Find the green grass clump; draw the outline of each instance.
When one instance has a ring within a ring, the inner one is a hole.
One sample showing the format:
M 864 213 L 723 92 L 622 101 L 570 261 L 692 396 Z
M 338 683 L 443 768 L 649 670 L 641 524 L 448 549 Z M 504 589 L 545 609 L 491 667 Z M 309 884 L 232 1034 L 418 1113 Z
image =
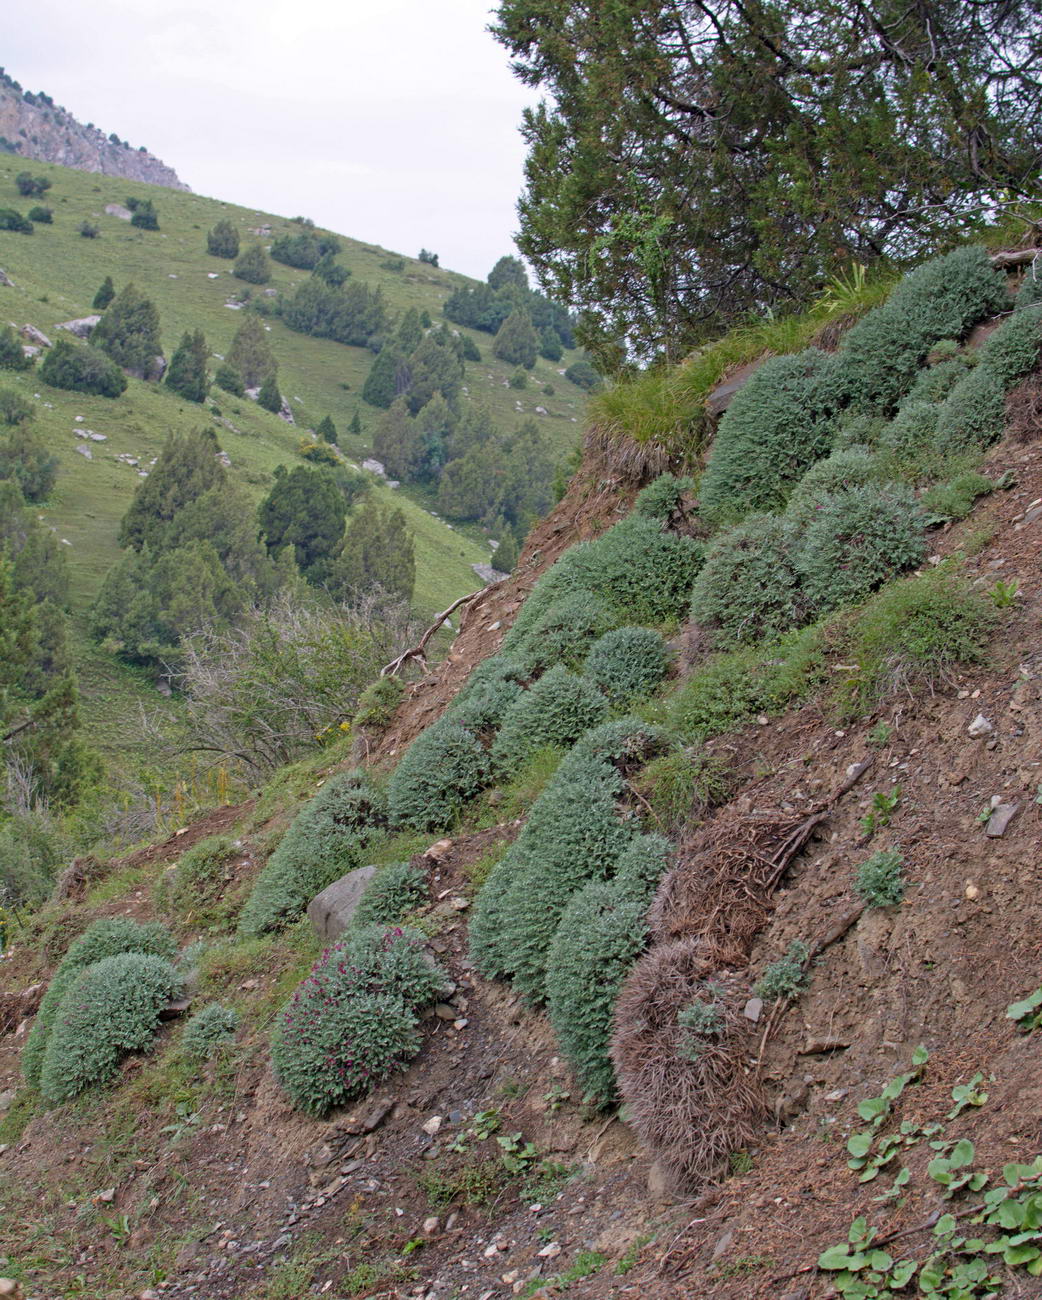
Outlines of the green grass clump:
M 615 1078 L 609 1052 L 613 1012 L 619 989 L 647 941 L 646 900 L 633 897 L 615 881 L 592 881 L 579 890 L 565 907 L 550 946 L 546 982 L 549 1018 L 562 1052 L 571 1065 L 588 1099 L 605 1106 L 616 1096 Z
M 990 367 L 982 363 L 969 371 L 952 389 L 938 411 L 934 442 L 937 449 L 947 455 L 956 455 L 971 449 L 983 449 L 998 439 L 1002 434 L 1005 421 L 1005 386 Z
M 591 648 L 584 669 L 584 676 L 601 690 L 613 705 L 623 707 L 652 694 L 666 674 L 669 661 L 668 651 L 661 635 L 653 629 L 634 627 L 623 627 L 604 634 Z
M 634 780 L 635 787 L 651 808 L 653 816 L 667 834 L 676 834 L 688 819 L 701 817 L 712 808 L 726 799 L 732 787 L 732 777 L 728 768 L 721 760 L 697 750 L 678 748 L 649 761 Z
M 236 1010 L 212 1002 L 193 1015 L 186 1024 L 180 1045 L 183 1053 L 194 1060 L 206 1061 L 221 1047 L 230 1043 L 241 1022 Z
M 969 514 L 978 498 L 993 491 L 994 485 L 991 480 L 974 471 L 966 471 L 936 485 L 922 495 L 920 504 L 930 523 L 962 519 Z
M 594 684 L 558 665 L 547 672 L 527 691 L 521 694 L 505 715 L 501 729 L 492 746 L 491 754 L 494 771 L 508 775 L 517 771 L 536 751 L 548 745 L 567 747 L 585 732 L 604 719 L 608 711 L 607 701 Z
M 148 954 L 172 960 L 176 952 L 176 944 L 167 929 L 159 923 L 140 923 L 126 916 L 98 919 L 71 945 L 54 975 L 42 1000 L 22 1055 L 21 1065 L 25 1079 L 32 1087 L 39 1087 L 42 1066 L 47 1044 L 58 1009 L 67 991 L 86 968 L 104 959 L 124 953 Z
M 390 722 L 405 690 L 405 685 L 397 676 L 378 677 L 361 694 L 353 721 L 355 727 L 366 727 L 376 730 L 383 730 Z
M 1042 343 L 1042 307 L 1037 305 L 1014 312 L 983 344 L 980 350 L 980 363 L 988 369 L 1006 389 L 1011 388 L 1038 365 Z
M 911 490 L 899 484 L 844 489 L 823 499 L 817 513 L 804 532 L 795 558 L 802 589 L 810 608 L 820 613 L 859 601 L 900 572 L 921 562 L 925 557 L 924 520 Z
M 826 671 L 821 632 L 817 627 L 810 627 L 762 645 L 718 654 L 699 667 L 660 708 L 663 720 L 685 743 L 699 743 L 742 727 L 759 713 L 776 714 L 803 698 L 825 680 Z
M 384 798 L 362 771 L 351 771 L 330 777 L 312 800 L 300 811 L 258 877 L 239 918 L 239 932 L 245 936 L 254 936 L 270 930 L 281 929 L 301 915 L 313 897 L 340 876 L 361 865 L 365 849 L 381 834 L 386 823 L 386 806 Z
M 764 363 L 735 396 L 720 421 L 710 458 L 699 488 L 700 505 L 707 517 L 721 522 L 737 518 L 753 510 L 775 510 L 783 506 L 792 487 L 812 463 L 825 455 L 831 446 L 836 406 L 829 393 L 833 357 L 814 348 L 794 355 L 777 357 Z
M 115 1075 L 123 1055 L 147 1048 L 160 1024 L 160 1011 L 181 992 L 181 980 L 171 962 L 153 954 L 123 952 L 96 962 L 82 971 L 62 999 L 48 1039 L 40 1073 L 40 1090 L 47 1101 L 57 1104 L 67 1101 L 91 1085 L 106 1082 Z
M 472 733 L 449 717 L 444 717 L 421 733 L 411 744 L 392 775 L 388 787 L 388 805 L 391 824 L 396 827 L 420 830 L 445 829 L 451 824 L 463 805 L 487 784 L 490 773 L 488 755 Z
M 837 357 L 836 377 L 839 399 L 859 411 L 890 413 L 911 386 L 930 349 L 941 340 L 963 338 L 975 323 L 1009 304 L 1004 277 L 991 266 L 985 249 L 977 247 L 964 247 L 927 262 L 904 276 L 885 303 L 873 310 L 844 335 Z
M 903 900 L 906 887 L 903 869 L 904 857 L 896 850 L 882 850 L 873 854 L 858 867 L 854 887 L 854 893 L 870 907 L 881 907 L 897 905 Z
M 428 895 L 425 871 L 406 862 L 398 862 L 382 867 L 368 884 L 352 919 L 352 924 L 356 927 L 376 924 L 386 926 L 399 924 L 408 913 L 427 900 Z
M 862 486 L 880 481 L 882 474 L 881 466 L 867 446 L 855 444 L 833 452 L 810 467 L 794 488 L 785 511 L 786 519 L 795 527 L 802 528 L 814 518 L 824 498 L 837 491 Z
M 850 628 L 850 651 L 859 664 L 854 678 L 844 689 L 850 709 L 859 711 L 898 689 L 926 688 L 949 679 L 958 665 L 982 662 L 998 614 L 985 595 L 974 590 L 963 575 L 942 567 L 888 586 L 865 605 Z
M 445 973 L 423 952 L 422 937 L 413 932 L 374 926 L 358 929 L 323 953 L 278 1016 L 272 1039 L 272 1061 L 277 1079 L 297 1108 L 317 1116 L 365 1092 L 409 1060 L 419 1048 L 418 1012 L 442 995 L 448 985 Z
M 780 634 L 805 622 L 808 608 L 793 561 L 793 533 L 783 518 L 771 515 L 755 515 L 720 533 L 710 546 L 692 592 L 690 614 L 696 622 L 718 629 L 722 644 L 752 643 Z

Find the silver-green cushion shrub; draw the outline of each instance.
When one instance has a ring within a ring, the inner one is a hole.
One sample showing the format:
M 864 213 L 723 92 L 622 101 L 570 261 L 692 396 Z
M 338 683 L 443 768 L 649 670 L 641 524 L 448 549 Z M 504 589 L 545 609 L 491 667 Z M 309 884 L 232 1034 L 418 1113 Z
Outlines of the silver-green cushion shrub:
M 942 360 L 936 364 L 926 366 L 919 372 L 906 395 L 902 398 L 901 407 L 918 402 L 938 403 L 944 400 L 954 386 L 976 362 L 976 356 L 968 353 L 959 353 L 958 355 Z
M 664 473 L 639 492 L 633 507 L 633 513 L 661 521 L 667 520 L 677 509 L 684 494 L 694 491 L 694 481 L 688 477 L 680 478 Z
M 863 447 L 874 448 L 887 421 L 884 417 L 870 413 L 851 411 L 844 411 L 836 422 L 831 449 L 836 452 Z
M 278 1016 L 272 1038 L 272 1061 L 277 1079 L 297 1108 L 317 1116 L 362 1094 L 414 1057 L 421 1043 L 417 1013 L 443 994 L 449 984 L 444 972 L 423 951 L 422 937 L 413 932 L 373 926 L 357 930 L 324 952 Z
M 655 624 L 680 615 L 686 607 L 692 584 L 702 561 L 704 546 L 693 539 L 667 531 L 657 520 L 638 515 L 630 515 L 595 541 L 572 549 L 579 552 L 576 565 L 585 578 L 585 585 L 618 612 L 620 622 Z
M 241 1020 L 236 1010 L 212 1002 L 193 1015 L 186 1024 L 181 1040 L 181 1051 L 193 1060 L 202 1061 L 209 1059 L 217 1049 L 231 1042 Z
M 771 515 L 755 515 L 720 533 L 709 547 L 704 565 L 692 590 L 690 615 L 696 622 L 718 629 L 723 644 L 752 643 L 788 630 L 806 621 L 807 606 L 793 562 L 793 534 L 785 518 Z
M 833 361 L 830 355 L 813 348 L 797 354 L 773 358 L 762 365 L 736 394 L 720 421 L 707 467 L 699 485 L 699 500 L 703 513 L 712 520 L 729 521 L 753 511 L 770 511 L 782 508 L 792 487 L 812 463 L 827 454 L 832 442 L 836 406 L 829 395 L 829 380 Z
M 88 1087 L 112 1079 L 124 1055 L 146 1049 L 156 1035 L 162 1009 L 182 991 L 182 980 L 168 959 L 153 954 L 122 952 L 96 962 L 82 970 L 62 999 L 47 1042 L 40 1075 L 40 1091 L 54 1105 L 67 1101 Z
M 835 451 L 809 468 L 796 485 L 789 499 L 785 513 L 787 520 L 796 527 L 803 527 L 816 515 L 822 498 L 838 490 L 880 481 L 883 475 L 881 466 L 868 447 L 863 445 L 853 445 Z
M 818 513 L 803 534 L 795 559 L 808 602 L 818 614 L 860 601 L 901 571 L 919 564 L 925 557 L 924 520 L 913 493 L 906 486 L 894 484 L 882 487 L 868 486 L 843 490 L 825 498 Z
M 39 1087 L 44 1054 L 55 1016 L 65 994 L 85 968 L 106 958 L 128 952 L 152 954 L 172 961 L 177 951 L 175 941 L 166 928 L 158 923 L 140 923 L 126 916 L 98 919 L 70 946 L 56 971 L 42 1000 L 22 1055 L 21 1064 L 24 1077 L 30 1086 Z
M 614 1007 L 621 985 L 647 942 L 646 902 L 631 897 L 616 882 L 592 881 L 575 894 L 564 909 L 550 947 L 546 983 L 549 1018 L 564 1057 L 569 1061 L 587 1097 L 601 1105 L 610 1104 L 616 1093 L 614 1073 L 609 1054 Z
M 878 441 L 879 450 L 888 454 L 899 462 L 914 459 L 922 452 L 934 446 L 941 407 L 931 402 L 917 401 L 903 404 L 892 420 L 888 422 L 881 432 Z
M 624 718 L 601 724 L 578 740 L 533 806 L 522 833 L 490 874 L 476 901 L 470 927 L 471 956 L 482 973 L 490 977 L 510 975 L 532 1000 L 543 999 L 547 952 L 559 917 L 570 896 L 590 879 L 608 877 L 639 829 L 635 820 L 620 822 L 617 801 L 623 789 L 621 770 L 633 769 L 664 748 L 666 741 L 659 729 L 636 718 Z
M 987 447 L 1001 436 L 1005 420 L 1005 386 L 988 366 L 982 363 L 968 372 L 953 388 L 938 410 L 934 445 L 942 454 L 950 455 Z
M 626 627 L 608 632 L 593 644 L 585 664 L 584 676 L 601 690 L 613 705 L 623 707 L 650 696 L 665 677 L 670 658 L 663 637 L 652 628 Z
M 221 837 L 213 837 L 197 843 L 182 856 L 173 875 L 169 896 L 171 906 L 178 915 L 185 916 L 192 912 L 197 913 L 211 906 L 227 886 L 226 867 L 240 854 L 232 840 Z
M 367 885 L 352 919 L 352 926 L 356 927 L 376 924 L 386 926 L 399 924 L 407 914 L 428 899 L 426 876 L 424 871 L 408 862 L 401 862 L 381 867 Z
M 929 261 L 904 276 L 885 303 L 871 311 L 845 334 L 836 357 L 837 399 L 860 411 L 890 413 L 909 389 L 932 346 L 944 339 L 962 339 L 975 323 L 1010 304 L 1004 276 L 991 266 L 986 249 L 966 246 Z
M 1022 311 L 1042 303 L 1042 273 L 1037 263 L 1029 268 L 1015 298 L 1015 310 Z
M 590 682 L 559 665 L 549 670 L 527 691 L 522 694 L 507 712 L 491 750 L 493 768 L 497 773 L 508 775 L 517 771 L 535 751 L 549 745 L 564 747 L 571 745 L 586 731 L 604 719 L 609 707 L 604 695 Z
M 1037 367 L 1042 349 L 1042 306 L 1035 305 L 1013 313 L 980 347 L 980 361 L 1008 390 Z
M 486 785 L 490 778 L 490 767 L 487 753 L 473 733 L 449 718 L 443 718 L 427 729 L 411 744 L 392 775 L 388 785 L 388 804 L 391 823 L 396 828 L 419 830 L 445 829 L 450 825 L 463 805 Z
M 258 876 L 240 916 L 238 929 L 243 935 L 254 936 L 283 927 L 300 917 L 316 894 L 344 874 L 363 864 L 366 848 L 383 833 L 387 820 L 387 806 L 383 795 L 360 769 L 332 776 L 298 814 Z
M 618 618 L 606 603 L 591 591 L 579 589 L 555 601 L 533 625 L 524 642 L 513 650 L 529 677 L 559 665 L 576 670 L 582 668 L 591 645 L 595 640 L 618 622 Z
M 493 732 L 499 727 L 506 712 L 522 692 L 521 683 L 527 680 L 528 674 L 516 660 L 501 653 L 487 659 L 473 670 L 452 704 L 443 716 L 476 735 Z
M 612 882 L 620 894 L 642 903 L 645 908 L 649 905 L 660 880 L 666 869 L 673 846 L 665 836 L 658 834 L 640 834 L 631 839 L 615 863 Z

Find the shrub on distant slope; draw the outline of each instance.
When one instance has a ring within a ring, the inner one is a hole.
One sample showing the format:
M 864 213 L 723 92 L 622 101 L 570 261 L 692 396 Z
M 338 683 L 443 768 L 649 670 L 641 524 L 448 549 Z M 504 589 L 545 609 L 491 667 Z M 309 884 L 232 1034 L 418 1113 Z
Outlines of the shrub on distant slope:
M 148 376 L 157 357 L 162 353 L 158 311 L 154 303 L 133 284 L 128 284 L 114 298 L 91 333 L 89 344 L 107 354 L 118 366 L 141 378 Z
M 40 1089 L 46 1099 L 55 1104 L 67 1101 L 92 1084 L 106 1082 L 115 1075 L 123 1055 L 147 1048 L 158 1028 L 162 1009 L 181 991 L 181 979 L 170 962 L 153 954 L 124 952 L 102 959 L 83 970 L 61 1000 L 45 1049 L 40 1075 Z
M 131 918 L 115 917 L 97 920 L 72 944 L 58 967 L 42 1000 L 22 1055 L 21 1065 L 25 1078 L 31 1086 L 38 1087 L 44 1054 L 57 1011 L 66 993 L 85 968 L 99 961 L 122 953 L 133 952 L 154 955 L 168 960 L 172 959 L 176 951 L 174 940 L 165 927 L 158 923 L 141 924 Z
M 267 284 L 271 278 L 271 264 L 267 252 L 261 244 L 253 243 L 240 254 L 235 262 L 233 273 L 237 278 L 256 285 Z
M 0 326 L 0 369 L 16 370 L 17 371 L 30 369 L 33 364 L 33 358 L 25 353 L 21 340 L 11 325 Z
M 942 339 L 961 339 L 975 323 L 1010 303 L 1003 276 L 991 266 L 985 249 L 977 247 L 964 247 L 927 262 L 905 276 L 882 305 L 872 310 L 844 335 L 837 357 L 836 378 L 839 398 L 857 410 L 890 413 L 910 387 L 930 348 Z
M 756 515 L 720 533 L 706 551 L 706 560 L 693 588 L 690 607 L 692 619 L 719 629 L 725 643 L 756 642 L 805 623 L 808 607 L 794 564 L 795 537 L 784 519 L 770 515 Z
M 46 355 L 39 371 L 40 379 L 53 387 L 113 398 L 120 396 L 127 388 L 127 379 L 117 364 L 91 347 L 75 344 L 65 339 L 58 339 Z
M 240 242 L 238 232 L 229 220 L 221 219 L 207 233 L 207 250 L 210 255 L 230 260 L 238 257 L 240 249 Z
M 651 628 L 624 627 L 608 632 L 593 644 L 585 663 L 584 676 L 602 690 L 612 705 L 625 707 L 633 702 L 650 696 L 666 675 L 669 659 L 668 652 L 661 635 Z
M 388 787 L 388 805 L 391 822 L 395 827 L 422 830 L 444 829 L 449 826 L 462 805 L 484 787 L 489 777 L 489 762 L 485 751 L 472 733 L 450 719 L 444 718 L 428 728 L 411 744 L 392 775 Z
M 608 707 L 605 697 L 592 684 L 558 665 L 544 674 L 529 690 L 521 694 L 505 714 L 500 731 L 493 744 L 491 754 L 494 771 L 508 775 L 517 771 L 535 751 L 547 745 L 567 746 L 605 717 Z
M 361 865 L 364 851 L 381 832 L 386 823 L 386 806 L 382 796 L 362 771 L 351 771 L 332 777 L 296 817 L 258 877 L 239 919 L 239 932 L 249 936 L 285 926 L 302 914 L 313 897 L 340 876 Z
M 898 573 L 921 562 L 927 553 L 923 536 L 924 521 L 912 491 L 901 485 L 867 486 L 839 491 L 824 499 L 815 519 L 808 525 L 794 558 L 806 598 L 814 611 L 824 612 L 861 600 Z
M 444 992 L 448 981 L 443 971 L 424 954 L 421 937 L 413 932 L 370 926 L 358 930 L 323 953 L 280 1014 L 272 1037 L 272 1061 L 278 1080 L 298 1109 L 318 1115 L 363 1093 L 404 1064 L 419 1049 L 418 1012 Z
M 764 363 L 740 389 L 720 421 L 707 467 L 699 485 L 699 502 L 707 517 L 720 521 L 735 519 L 754 510 L 775 510 L 783 506 L 791 488 L 813 462 L 826 455 L 831 445 L 835 404 L 829 393 L 833 357 L 814 348 L 797 354 L 773 358 Z

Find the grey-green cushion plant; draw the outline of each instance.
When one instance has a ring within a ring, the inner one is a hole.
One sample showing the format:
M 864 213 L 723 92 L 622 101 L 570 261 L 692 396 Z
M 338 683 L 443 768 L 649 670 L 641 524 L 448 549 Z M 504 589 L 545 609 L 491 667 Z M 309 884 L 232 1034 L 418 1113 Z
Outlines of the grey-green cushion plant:
M 883 473 L 880 463 L 867 446 L 855 444 L 832 453 L 811 466 L 795 486 L 786 506 L 785 517 L 795 528 L 802 528 L 814 518 L 824 497 L 836 491 L 881 481 Z
M 1038 366 L 1042 347 L 1042 305 L 1033 305 L 1015 312 L 984 342 L 980 350 L 980 361 L 998 380 L 1007 391 Z
M 569 746 L 581 735 L 604 719 L 608 711 L 607 700 L 594 684 L 558 665 L 547 672 L 509 708 L 490 752 L 494 770 L 501 774 L 513 774 L 538 750 L 548 745 Z
M 55 973 L 42 1000 L 22 1055 L 21 1064 L 24 1076 L 29 1086 L 38 1087 L 46 1046 L 57 1011 L 65 994 L 84 969 L 106 958 L 128 952 L 152 954 L 172 961 L 177 951 L 175 941 L 165 926 L 155 922 L 141 923 L 126 917 L 99 918 L 70 946 Z
M 719 534 L 708 549 L 705 562 L 692 591 L 690 614 L 696 622 L 718 629 L 721 642 L 728 645 L 757 642 L 805 623 L 808 607 L 794 563 L 794 533 L 784 518 L 771 515 L 754 515 Z
M 669 655 L 661 634 L 651 628 L 625 627 L 608 632 L 594 643 L 585 662 L 584 676 L 601 690 L 612 704 L 618 707 L 625 707 L 636 701 L 648 698 L 661 683 L 668 669 Z
M 485 750 L 473 733 L 449 717 L 444 717 L 424 731 L 411 744 L 392 775 L 388 785 L 388 805 L 391 824 L 396 828 L 419 830 L 445 829 L 451 825 L 462 806 L 488 783 L 490 776 L 489 760 Z
M 400 862 L 381 867 L 366 887 L 352 920 L 352 926 L 367 926 L 376 924 L 385 926 L 396 925 L 428 898 L 426 875 L 424 871 L 408 862 Z
M 300 917 L 313 897 L 342 875 L 363 864 L 366 849 L 383 833 L 387 820 L 386 800 L 364 772 L 356 770 L 330 777 L 310 802 L 298 814 L 258 876 L 239 920 L 239 932 L 250 937 L 281 928 Z
M 220 1048 L 232 1042 L 241 1020 L 235 1010 L 216 1003 L 211 1003 L 194 1014 L 186 1024 L 181 1040 L 181 1051 L 190 1058 L 201 1062 L 207 1060 Z
M 824 499 L 817 515 L 804 532 L 796 556 L 796 564 L 808 602 L 814 611 L 824 613 L 861 600 L 895 575 L 925 560 L 924 519 L 912 492 L 901 484 L 882 487 L 868 486 L 840 491 Z
M 982 363 L 968 372 L 952 389 L 938 411 L 934 445 L 944 455 L 954 455 L 987 447 L 1001 436 L 1005 419 L 1005 386 L 988 365 Z
M 143 1051 L 152 1042 L 160 1023 L 160 1013 L 182 990 L 181 978 L 169 960 L 153 954 L 123 952 L 93 963 L 82 970 L 64 995 L 56 1013 L 44 1053 L 40 1077 L 40 1090 L 47 1101 L 56 1104 L 68 1101 L 89 1086 L 109 1081 L 116 1074 L 121 1060 L 129 1053 Z

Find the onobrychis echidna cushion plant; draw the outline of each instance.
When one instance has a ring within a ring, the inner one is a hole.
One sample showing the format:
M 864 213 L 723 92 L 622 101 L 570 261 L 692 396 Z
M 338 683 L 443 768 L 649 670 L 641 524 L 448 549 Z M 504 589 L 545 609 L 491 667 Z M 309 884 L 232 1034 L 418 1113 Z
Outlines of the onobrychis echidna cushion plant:
M 837 407 L 830 395 L 829 376 L 834 363 L 831 356 L 814 348 L 803 352 L 767 360 L 737 393 L 720 421 L 708 464 L 699 485 L 699 503 L 705 516 L 720 523 L 735 520 L 753 511 L 772 511 L 782 508 L 792 487 L 812 463 L 827 454 L 831 446 Z
M 388 784 L 388 806 L 391 823 L 394 827 L 418 830 L 440 830 L 449 827 L 464 804 L 486 786 L 490 777 L 489 758 L 484 748 L 472 732 L 446 716 L 423 731 L 411 744 L 393 773 Z
M 428 895 L 425 872 L 407 861 L 382 866 L 367 885 L 352 919 L 353 927 L 362 927 L 375 924 L 386 926 L 397 925 L 408 913 L 427 900 Z
M 491 749 L 493 768 L 497 773 L 509 775 L 517 771 L 534 752 L 548 745 L 567 747 L 607 715 L 608 705 L 604 695 L 590 682 L 559 665 L 548 671 L 515 701 L 506 714 Z
M 815 516 L 824 497 L 836 491 L 880 481 L 883 473 L 879 461 L 867 446 L 857 444 L 835 451 L 809 468 L 793 489 L 785 510 L 786 519 L 796 528 L 802 528 Z
M 387 807 L 384 797 L 365 773 L 357 769 L 330 777 L 294 820 L 259 875 L 239 919 L 239 932 L 250 937 L 281 928 L 298 918 L 318 892 L 347 872 L 363 864 L 364 851 L 383 833 L 387 822 Z
M 706 561 L 693 587 L 690 610 L 692 620 L 717 630 L 723 644 L 752 643 L 791 629 L 806 621 L 808 604 L 793 562 L 794 537 L 786 518 L 771 515 L 755 515 L 717 535 L 707 552 Z
M 636 701 L 648 698 L 661 683 L 668 669 L 669 655 L 661 634 L 651 628 L 625 627 L 608 632 L 592 645 L 584 667 L 584 677 L 598 687 L 612 704 L 618 707 L 625 707 Z
M 208 1059 L 221 1047 L 230 1044 L 241 1020 L 235 1010 L 213 1002 L 193 1015 L 186 1025 L 181 1040 L 181 1050 L 187 1057 L 200 1062 Z
M 349 933 L 343 940 L 324 952 L 279 1015 L 272 1038 L 272 1061 L 277 1078 L 296 1108 L 318 1115 L 363 1093 L 409 1061 L 421 1044 L 417 1013 L 445 992 L 449 982 L 443 971 L 425 953 L 421 935 L 405 930 L 371 925 Z
M 155 1037 L 163 1008 L 182 991 L 182 980 L 171 963 L 165 957 L 137 952 L 122 952 L 95 962 L 81 971 L 62 998 L 56 1012 L 44 1052 L 40 1074 L 40 1091 L 51 1104 L 66 1102 L 91 1085 L 107 1082 L 116 1074 L 121 1059 L 129 1053 L 144 1050 Z
M 605 1106 L 615 1098 L 615 1077 L 609 1053 L 613 1024 L 613 1010 L 622 983 L 647 941 L 646 900 L 634 898 L 616 881 L 590 881 L 572 896 L 562 913 L 549 950 L 546 984 L 549 1018 L 562 1053 L 570 1063 L 587 1098 Z
M 171 961 L 177 952 L 176 943 L 166 928 L 158 923 L 140 923 L 126 916 L 97 919 L 69 948 L 54 975 L 42 1000 L 22 1055 L 21 1063 L 23 1074 L 30 1086 L 39 1087 L 44 1054 L 56 1012 L 66 992 L 85 968 L 105 958 L 128 952 L 152 954 Z

